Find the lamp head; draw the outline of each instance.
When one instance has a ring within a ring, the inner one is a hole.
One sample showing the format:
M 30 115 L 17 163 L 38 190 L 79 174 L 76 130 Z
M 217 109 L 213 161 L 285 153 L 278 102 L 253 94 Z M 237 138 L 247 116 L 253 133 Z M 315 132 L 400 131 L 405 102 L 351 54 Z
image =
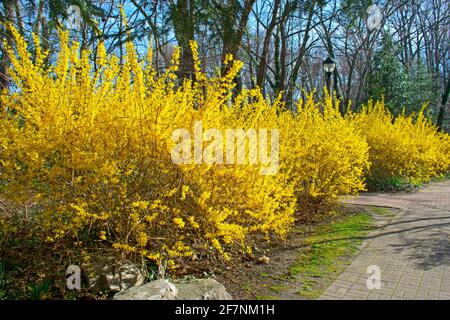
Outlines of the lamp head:
M 323 63 L 323 68 L 326 74 L 332 74 L 334 72 L 336 65 L 334 60 L 330 57 L 326 58 Z

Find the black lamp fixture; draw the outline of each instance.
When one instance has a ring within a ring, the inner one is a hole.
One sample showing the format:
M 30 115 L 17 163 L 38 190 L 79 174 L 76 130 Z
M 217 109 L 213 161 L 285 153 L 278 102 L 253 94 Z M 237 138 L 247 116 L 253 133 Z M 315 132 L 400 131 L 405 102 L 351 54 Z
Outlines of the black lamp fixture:
M 324 61 L 323 64 L 323 68 L 326 74 L 327 74 L 331 75 L 334 71 L 335 67 L 336 67 L 335 62 L 331 57 L 327 57 Z
M 331 91 L 331 75 L 332 75 L 334 71 L 336 66 L 335 62 L 331 57 L 327 57 L 323 62 L 323 69 L 326 75 L 327 85 L 327 89 L 329 94 Z

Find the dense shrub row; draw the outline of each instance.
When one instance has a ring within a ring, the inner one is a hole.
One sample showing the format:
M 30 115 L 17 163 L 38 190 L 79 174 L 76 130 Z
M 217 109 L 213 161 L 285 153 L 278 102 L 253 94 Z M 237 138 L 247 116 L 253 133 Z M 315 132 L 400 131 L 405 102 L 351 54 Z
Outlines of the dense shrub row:
M 385 107 L 382 100 L 375 103 L 371 101 L 357 114 L 349 115 L 350 119 L 355 122 L 360 129 L 370 147 L 369 151 L 371 166 L 367 176 L 374 181 L 385 181 L 391 179 L 400 179 L 416 184 L 425 182 L 441 174 L 448 172 L 450 163 L 450 135 L 437 132 L 435 127 L 424 115 L 423 110 L 418 114 L 407 115 L 403 114 L 394 118 Z
M 380 101 L 374 106 L 370 105 L 361 113 L 342 117 L 330 97 L 317 104 L 312 94 L 298 104 L 296 113 L 285 110 L 282 102 L 265 100 L 258 90 L 245 90 L 232 98 L 233 80 L 242 64 L 228 57 L 228 74 L 210 78 L 201 72 L 197 61 L 196 81 L 177 79 L 178 49 L 173 53 L 173 65 L 162 75 L 157 75 L 151 64 L 151 50 L 146 61 L 140 62 L 132 45 L 128 44 L 124 63 L 120 65 L 116 57 L 106 55 L 104 47 L 99 45 L 95 69 L 89 61 L 89 51 L 79 53 L 79 44 L 68 45 L 68 34 L 61 33 L 61 44 L 57 62 L 51 68 L 45 65 L 46 53 L 40 51 L 36 37 L 33 60 L 23 40 L 15 30 L 16 48 L 9 51 L 14 69 L 10 71 L 17 88 L 2 94 L 0 118 L 0 195 L 18 204 L 33 204 L 26 217 L 35 225 L 34 235 L 54 244 L 70 241 L 86 247 L 99 245 L 143 256 L 155 262 L 169 261 L 172 266 L 177 258 L 190 256 L 194 253 L 212 250 L 227 258 L 231 248 L 250 250 L 248 241 L 254 235 L 285 237 L 296 216 L 308 215 L 306 211 L 298 208 L 299 203 L 321 205 L 334 201 L 338 195 L 356 193 L 364 189 L 364 175 L 400 175 L 424 180 L 449 169 L 449 137 L 439 133 L 420 115 L 415 123 L 411 117 L 399 117 L 394 122 Z M 261 175 L 262 164 L 250 164 L 251 159 L 247 156 L 244 164 L 174 164 L 171 153 L 176 143 L 172 138 L 174 130 L 185 127 L 193 136 L 195 121 L 201 121 L 203 129 L 214 128 L 222 132 L 233 129 L 279 129 L 279 165 L 277 174 Z M 3 239 L 9 235 L 3 226 Z

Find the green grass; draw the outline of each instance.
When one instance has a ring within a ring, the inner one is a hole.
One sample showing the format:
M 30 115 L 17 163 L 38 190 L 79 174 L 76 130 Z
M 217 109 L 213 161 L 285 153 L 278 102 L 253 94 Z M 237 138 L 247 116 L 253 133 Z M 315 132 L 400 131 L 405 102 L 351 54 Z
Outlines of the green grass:
M 390 209 L 382 207 L 370 206 L 370 209 L 376 214 L 380 216 L 388 217 L 394 217 L 395 215 L 395 213 L 390 210 Z
M 0 300 L 3 300 L 7 298 L 6 291 L 6 276 L 5 267 L 4 263 L 0 262 Z
M 367 234 L 372 228 L 372 217 L 368 214 L 364 213 L 360 213 L 330 224 L 317 228 L 314 233 L 304 240 L 305 247 L 299 255 L 297 261 L 290 269 L 290 275 L 301 282 L 302 286 L 298 292 L 299 295 L 306 298 L 317 298 L 321 293 L 321 285 L 324 279 L 329 279 L 332 275 L 341 270 L 350 257 L 356 252 L 362 241 L 361 237 Z
M 434 182 L 438 182 L 445 181 L 450 179 L 450 171 L 439 175 L 435 177 L 430 181 Z
M 249 282 L 247 282 L 243 284 L 242 289 L 247 292 L 249 293 L 250 292 L 253 290 L 253 287 L 251 283 Z
M 283 291 L 285 288 L 285 286 L 283 285 L 274 285 L 270 287 L 271 290 L 278 293 Z
M 277 297 L 272 296 L 268 295 L 264 295 L 260 296 L 256 296 L 256 300 L 279 300 L 279 298 Z
M 46 297 L 46 294 L 48 294 L 50 289 L 51 283 L 48 279 L 44 281 L 30 285 L 29 287 L 31 298 L 31 299 L 36 300 L 42 299 Z
M 382 191 L 387 192 L 408 191 L 412 191 L 423 187 L 423 183 L 422 183 L 399 177 L 391 177 L 384 179 L 378 179 L 368 178 L 366 181 L 367 186 L 369 191 L 374 192 Z
M 321 291 L 316 288 L 318 284 L 318 283 L 317 279 L 310 279 L 306 278 L 303 282 L 302 286 L 298 292 L 296 293 L 304 298 L 308 298 L 312 299 L 316 298 L 320 295 Z

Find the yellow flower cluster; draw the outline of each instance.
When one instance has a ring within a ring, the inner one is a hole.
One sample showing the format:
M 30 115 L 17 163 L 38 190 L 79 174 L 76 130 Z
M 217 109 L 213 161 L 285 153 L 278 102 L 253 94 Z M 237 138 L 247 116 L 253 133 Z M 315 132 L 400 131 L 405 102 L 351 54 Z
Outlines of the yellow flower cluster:
M 360 113 L 349 115 L 349 118 L 357 124 L 370 147 L 369 155 L 370 155 L 371 168 L 368 174 L 373 179 L 381 180 L 393 177 L 406 179 L 418 183 L 425 182 L 438 175 L 448 172 L 450 168 L 450 135 L 438 132 L 431 122 L 425 118 L 423 111 L 415 115 L 401 115 L 394 118 L 384 106 L 384 100 L 374 102 L 370 101 Z
M 103 44 L 99 45 L 95 67 L 89 62 L 90 51 L 80 51 L 78 43 L 69 44 L 68 35 L 62 31 L 58 58 L 54 66 L 45 66 L 47 52 L 35 50 L 36 58 L 31 59 L 25 42 L 18 32 L 12 29 L 17 45 L 9 50 L 13 66 L 11 73 L 16 89 L 1 94 L 0 127 L 0 191 L 2 196 L 17 202 L 34 201 L 38 210 L 34 217 L 43 238 L 67 238 L 77 242 L 91 240 L 154 260 L 168 259 L 171 266 L 177 257 L 188 257 L 198 250 L 214 249 L 227 258 L 232 247 L 248 251 L 249 240 L 254 235 L 285 237 L 294 220 L 294 213 L 307 214 L 298 207 L 299 202 L 321 204 L 334 200 L 339 194 L 352 194 L 364 189 L 364 174 L 386 170 L 390 173 L 415 174 L 426 177 L 448 168 L 448 136 L 437 135 L 421 116 L 416 124 L 404 117 L 393 124 L 382 108 L 369 107 L 360 115 L 341 116 L 330 96 L 322 103 L 314 102 L 313 94 L 298 103 L 296 113 L 287 111 L 282 102 L 265 100 L 259 90 L 244 90 L 233 97 L 234 78 L 243 64 L 227 56 L 227 74 L 209 77 L 201 72 L 198 55 L 194 54 L 196 70 L 195 81 L 177 78 L 179 50 L 174 51 L 173 64 L 163 75 L 157 75 L 151 64 L 151 50 L 146 61 L 140 61 L 130 42 L 122 65 L 116 56 L 107 56 Z M 245 165 L 217 164 L 174 164 L 170 154 L 176 144 L 172 139 L 172 133 L 179 128 L 187 128 L 192 134 L 195 121 L 202 121 L 203 129 L 279 129 L 279 171 L 272 175 L 261 175 L 262 164 L 250 164 L 248 157 Z M 409 160 L 413 144 L 416 156 Z M 446 142 L 444 151 L 437 140 Z M 370 170 L 369 153 L 374 164 Z M 35 36 L 35 47 L 40 48 Z

